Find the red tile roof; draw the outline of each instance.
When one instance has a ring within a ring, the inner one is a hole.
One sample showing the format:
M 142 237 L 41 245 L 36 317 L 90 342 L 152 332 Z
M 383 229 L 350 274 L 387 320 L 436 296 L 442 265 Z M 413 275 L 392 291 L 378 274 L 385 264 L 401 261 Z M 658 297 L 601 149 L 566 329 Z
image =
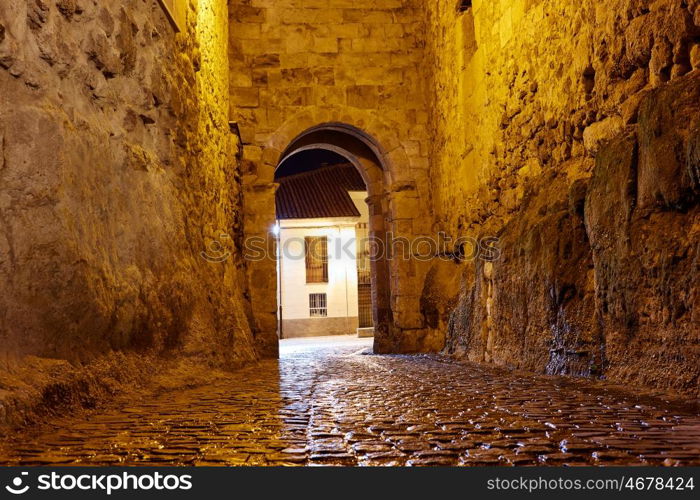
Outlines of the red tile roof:
M 277 180 L 280 184 L 276 194 L 277 219 L 300 219 L 338 217 L 359 217 L 360 214 L 347 191 L 366 191 L 366 186 L 360 174 L 352 164 L 343 164 L 324 167 L 315 170 L 281 178 Z

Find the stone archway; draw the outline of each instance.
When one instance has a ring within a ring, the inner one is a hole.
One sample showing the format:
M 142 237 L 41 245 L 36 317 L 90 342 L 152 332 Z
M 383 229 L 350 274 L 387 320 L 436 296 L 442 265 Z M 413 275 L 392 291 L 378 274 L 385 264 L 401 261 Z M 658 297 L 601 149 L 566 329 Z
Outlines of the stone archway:
M 370 236 L 374 244 L 376 258 L 371 259 L 372 306 L 375 329 L 375 349 L 380 350 L 390 343 L 390 336 L 392 321 L 390 279 L 390 271 L 386 257 L 387 237 L 387 226 L 390 219 L 387 186 L 389 179 L 389 171 L 385 169 L 382 159 L 382 149 L 372 138 L 354 127 L 345 124 L 329 123 L 314 127 L 302 133 L 290 143 L 281 156 L 278 167 L 291 157 L 303 151 L 317 149 L 332 151 L 342 156 L 354 165 L 364 180 L 368 191 L 367 203 L 370 211 Z
M 275 172 L 280 163 L 289 156 L 305 149 L 328 149 L 341 154 L 356 166 L 367 183 L 371 218 L 371 231 L 387 252 L 395 235 L 410 238 L 430 234 L 430 222 L 425 211 L 420 208 L 430 203 L 418 188 L 418 184 L 427 184 L 427 179 L 415 179 L 411 167 L 414 162 L 395 132 L 396 126 L 365 110 L 342 108 L 317 108 L 299 113 L 254 146 L 244 147 L 244 160 L 248 165 L 244 176 L 245 236 L 265 237 L 269 242 L 268 251 L 274 254 L 275 241 L 268 236 L 275 223 Z M 373 305 L 376 325 L 375 352 L 416 352 L 430 350 L 431 346 L 425 345 L 426 330 L 419 304 L 422 285 L 427 270 L 420 262 L 380 259 L 373 263 Z M 262 357 L 276 357 L 278 352 L 276 262 L 267 260 L 248 263 L 249 289 L 257 348 Z

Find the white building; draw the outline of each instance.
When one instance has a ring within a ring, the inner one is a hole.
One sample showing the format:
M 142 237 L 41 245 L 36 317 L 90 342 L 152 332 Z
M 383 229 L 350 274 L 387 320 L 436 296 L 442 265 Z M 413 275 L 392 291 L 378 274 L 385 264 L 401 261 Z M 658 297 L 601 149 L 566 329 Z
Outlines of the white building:
M 281 178 L 276 200 L 279 235 L 278 283 L 282 338 L 347 334 L 372 326 L 371 311 L 371 286 L 369 280 L 369 261 L 364 251 L 357 246 L 366 242 L 369 212 L 366 202 L 367 192 L 362 178 L 353 165 L 334 165 L 304 173 Z

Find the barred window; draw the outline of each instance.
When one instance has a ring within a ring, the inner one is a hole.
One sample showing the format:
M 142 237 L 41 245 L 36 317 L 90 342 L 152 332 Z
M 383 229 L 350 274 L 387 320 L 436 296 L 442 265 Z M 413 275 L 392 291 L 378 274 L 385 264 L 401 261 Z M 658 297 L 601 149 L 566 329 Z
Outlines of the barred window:
M 315 293 L 309 295 L 309 303 L 310 317 L 327 317 L 327 295 L 324 293 Z
M 328 242 L 327 237 L 305 237 L 306 283 L 328 283 Z
M 370 255 L 369 228 L 367 223 L 358 223 L 356 226 L 356 241 L 357 245 L 356 252 L 356 258 L 359 284 L 371 284 Z

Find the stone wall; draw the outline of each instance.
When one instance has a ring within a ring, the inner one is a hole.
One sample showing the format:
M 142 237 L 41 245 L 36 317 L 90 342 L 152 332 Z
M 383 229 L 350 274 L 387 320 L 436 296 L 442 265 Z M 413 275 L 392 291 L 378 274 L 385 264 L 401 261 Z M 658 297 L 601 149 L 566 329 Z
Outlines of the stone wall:
M 226 0 L 190 1 L 184 32 L 176 34 L 156 0 L 113 2 L 86 0 L 6 0 L 0 6 L 0 338 L 3 397 L 19 388 L 8 382 L 18 361 L 31 355 L 36 372 L 42 371 L 36 358 L 68 361 L 75 366 L 93 362 L 114 352 L 164 355 L 172 352 L 210 364 L 233 366 L 255 359 L 240 259 L 235 239 L 220 238 L 222 233 L 239 234 L 242 211 L 237 139 L 228 126 L 228 21 Z M 199 254 L 207 248 L 231 257 L 223 263 L 209 263 Z M 61 372 L 52 365 L 52 382 L 58 384 Z
M 244 144 L 244 183 L 246 187 L 246 236 L 267 237 L 274 222 L 274 172 L 283 153 L 299 135 L 313 127 L 336 124 L 347 125 L 368 136 L 378 145 L 383 177 L 377 180 L 377 192 L 369 185 L 370 195 L 378 200 L 375 214 L 385 229 L 399 236 L 427 235 L 431 232 L 426 85 L 423 69 L 424 37 L 422 3 L 415 0 L 373 0 L 366 2 L 345 0 L 231 0 L 231 116 L 239 125 Z M 441 343 L 432 338 L 419 311 L 421 284 L 427 270 L 417 263 L 392 262 L 387 282 L 391 282 L 389 324 L 379 328 L 377 349 L 383 351 L 416 351 L 433 349 Z M 273 261 L 254 263 L 250 268 L 251 296 L 255 309 L 256 331 L 263 350 L 273 357 L 276 353 L 276 303 Z M 330 146 L 343 146 L 331 141 Z
M 698 291 L 698 193 L 697 158 L 700 64 L 700 3 L 696 0 L 615 0 L 611 1 L 473 0 L 473 7 L 460 15 L 451 0 L 426 3 L 428 54 L 432 76 L 432 193 L 438 226 L 453 236 L 499 236 L 502 257 L 492 263 L 479 262 L 462 265 L 462 282 L 447 299 L 458 305 L 446 309 L 442 321 L 450 323 L 446 351 L 468 358 L 549 373 L 599 376 L 697 394 L 700 365 Z

